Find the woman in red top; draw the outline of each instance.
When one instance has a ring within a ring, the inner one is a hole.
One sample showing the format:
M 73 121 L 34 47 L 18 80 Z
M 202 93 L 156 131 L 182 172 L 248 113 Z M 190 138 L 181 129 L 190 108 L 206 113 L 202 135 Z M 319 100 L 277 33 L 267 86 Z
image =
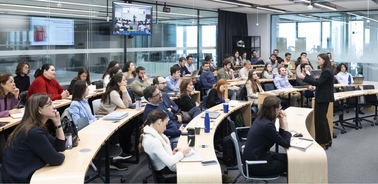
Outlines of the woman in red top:
M 57 80 L 55 80 L 55 68 L 53 65 L 49 64 L 44 64 L 42 67 L 37 69 L 34 75 L 35 79 L 30 86 L 28 91 L 27 98 L 36 93 L 45 93 L 50 94 L 51 100 L 57 100 L 66 98 L 70 95 L 69 92 L 61 87 Z

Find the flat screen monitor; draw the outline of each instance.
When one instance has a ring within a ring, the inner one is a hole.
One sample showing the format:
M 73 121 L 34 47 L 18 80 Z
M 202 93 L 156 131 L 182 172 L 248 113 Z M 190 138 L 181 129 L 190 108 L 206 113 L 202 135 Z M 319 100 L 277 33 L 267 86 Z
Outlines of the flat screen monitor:
M 30 17 L 30 45 L 74 45 L 74 20 L 70 19 L 45 18 L 41 17 Z
M 113 2 L 112 21 L 112 35 L 123 35 L 144 36 L 151 36 L 152 30 L 152 6 L 138 5 L 123 3 Z

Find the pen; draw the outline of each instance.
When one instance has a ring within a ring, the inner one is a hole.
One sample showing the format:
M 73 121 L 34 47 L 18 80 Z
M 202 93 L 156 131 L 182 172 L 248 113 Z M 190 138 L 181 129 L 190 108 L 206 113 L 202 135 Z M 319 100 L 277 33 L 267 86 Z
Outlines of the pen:
M 191 142 L 191 138 L 188 142 L 188 146 L 189 146 Z
M 313 141 L 312 139 L 302 138 L 298 138 L 302 140 Z

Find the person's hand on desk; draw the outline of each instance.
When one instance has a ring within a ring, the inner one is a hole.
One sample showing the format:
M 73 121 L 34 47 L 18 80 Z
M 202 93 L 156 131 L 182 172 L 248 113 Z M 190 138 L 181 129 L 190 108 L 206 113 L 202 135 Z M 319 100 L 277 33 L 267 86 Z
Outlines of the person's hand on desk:
M 228 99 L 224 99 L 224 103 L 229 103 L 230 100 Z
M 173 151 L 173 155 L 180 151 L 180 153 L 181 151 L 183 155 L 184 155 L 188 154 L 191 150 L 191 148 L 190 147 L 186 147 L 184 148 L 175 148 Z
M 258 60 L 259 61 L 263 60 L 262 57 L 259 57 Z
M 181 124 L 181 126 L 179 128 L 180 131 L 183 132 L 185 128 L 183 124 Z
M 12 109 L 8 111 L 10 115 L 11 114 L 15 114 L 23 112 L 19 109 L 15 108 L 13 109 Z
M 195 102 L 197 107 L 198 106 L 201 105 L 197 102 Z
M 308 90 L 313 91 L 317 88 L 316 87 L 311 85 L 308 87 Z
M 65 90 L 61 93 L 62 99 L 68 98 L 66 97 L 69 97 L 70 94 L 69 93 L 67 90 Z

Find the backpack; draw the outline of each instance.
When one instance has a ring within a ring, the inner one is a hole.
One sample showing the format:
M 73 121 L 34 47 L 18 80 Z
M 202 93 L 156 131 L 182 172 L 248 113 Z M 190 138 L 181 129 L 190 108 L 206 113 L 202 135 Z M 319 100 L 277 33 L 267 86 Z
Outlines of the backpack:
M 70 113 L 69 112 L 69 108 L 66 108 L 63 113 L 61 117 L 61 123 L 63 131 L 66 135 L 66 133 L 71 133 L 72 137 L 72 147 L 76 147 L 78 144 L 79 139 L 78 135 L 78 131 L 76 126 L 73 121 Z
M 222 141 L 223 159 L 224 164 L 228 167 L 237 165 L 237 161 L 236 156 L 235 149 L 231 135 L 227 135 L 229 136 L 224 137 Z

